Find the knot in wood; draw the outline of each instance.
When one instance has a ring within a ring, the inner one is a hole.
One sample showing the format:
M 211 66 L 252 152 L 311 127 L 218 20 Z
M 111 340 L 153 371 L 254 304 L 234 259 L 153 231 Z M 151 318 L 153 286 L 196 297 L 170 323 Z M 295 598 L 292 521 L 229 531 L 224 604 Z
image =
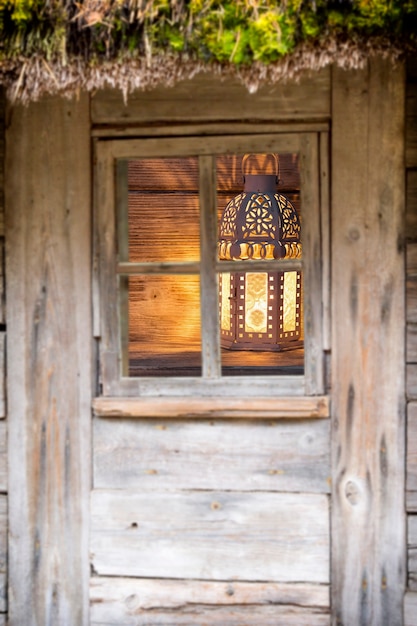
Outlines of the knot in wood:
M 351 481 L 346 482 L 345 490 L 345 494 L 347 499 L 352 506 L 356 506 L 358 503 L 360 499 L 360 491 L 358 486 L 355 482 Z

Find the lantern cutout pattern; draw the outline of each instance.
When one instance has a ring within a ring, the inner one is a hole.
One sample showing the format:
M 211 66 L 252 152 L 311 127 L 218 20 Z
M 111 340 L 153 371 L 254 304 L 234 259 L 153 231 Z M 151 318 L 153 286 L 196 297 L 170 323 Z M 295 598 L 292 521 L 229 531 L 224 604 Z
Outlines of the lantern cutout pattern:
M 257 271 L 255 266 L 253 271 L 221 272 L 219 286 L 219 300 L 221 335 L 221 347 L 234 350 L 277 351 L 301 346 L 301 271 Z M 244 260 L 296 259 L 301 257 L 300 222 L 294 207 L 286 196 L 277 192 L 276 188 L 279 181 L 279 160 L 277 155 L 258 155 L 246 154 L 242 160 L 242 170 L 244 190 L 230 201 L 224 209 L 219 227 L 218 252 L 219 260 Z M 248 160 L 263 161 L 265 165 L 273 161 L 275 174 L 245 173 L 246 169 L 253 171 L 254 167 L 249 168 Z

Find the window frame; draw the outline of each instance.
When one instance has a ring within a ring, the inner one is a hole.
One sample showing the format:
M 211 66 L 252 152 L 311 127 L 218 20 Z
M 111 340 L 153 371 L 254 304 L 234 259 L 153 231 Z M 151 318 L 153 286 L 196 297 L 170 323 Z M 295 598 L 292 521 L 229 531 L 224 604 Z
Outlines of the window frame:
M 160 404 L 161 398 L 220 398 L 240 400 L 244 398 L 277 398 L 308 397 L 321 396 L 325 391 L 325 368 L 326 330 L 329 326 L 328 317 L 329 287 L 326 272 L 328 249 L 328 192 L 322 189 L 327 175 L 327 134 L 313 131 L 238 135 L 99 139 L 95 140 L 95 166 L 94 195 L 95 230 L 93 278 L 95 336 L 100 339 L 100 397 L 95 403 L 97 412 L 107 398 L 156 398 Z M 302 268 L 304 291 L 304 339 L 305 359 L 303 376 L 221 376 L 220 337 L 218 313 L 218 292 L 216 272 L 228 270 L 227 262 L 217 260 L 217 228 L 215 163 L 216 155 L 230 152 L 242 154 L 252 152 L 298 153 L 300 164 L 303 260 L 241 262 L 238 270 L 257 269 Z M 138 264 L 119 262 L 117 256 L 118 209 L 116 205 L 124 201 L 118 192 L 120 180 L 127 168 L 119 167 L 117 163 L 133 159 L 157 157 L 180 157 L 195 156 L 199 158 L 200 182 L 200 262 L 164 264 L 164 273 L 194 273 L 195 269 L 199 270 L 201 286 L 202 360 L 202 374 L 198 377 L 175 377 L 163 378 L 123 376 L 121 341 L 120 298 L 126 297 L 117 285 L 131 273 L 157 273 L 157 263 Z

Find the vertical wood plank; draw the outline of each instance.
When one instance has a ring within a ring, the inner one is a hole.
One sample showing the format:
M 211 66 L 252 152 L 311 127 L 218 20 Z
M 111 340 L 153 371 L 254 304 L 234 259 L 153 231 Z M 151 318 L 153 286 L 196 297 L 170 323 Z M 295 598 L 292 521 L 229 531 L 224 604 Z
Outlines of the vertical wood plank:
M 201 247 L 201 259 L 205 259 L 201 266 L 200 280 L 202 322 L 202 355 L 203 377 L 208 378 L 216 378 L 220 376 L 221 372 L 220 343 L 220 333 L 218 307 L 218 280 L 215 271 L 217 256 L 217 219 L 216 210 L 217 204 L 215 195 L 216 183 L 214 156 L 199 156 L 200 188 L 201 231 L 200 235 Z
M 321 208 L 320 212 L 321 218 L 321 235 L 322 245 L 321 249 L 322 257 L 322 292 L 323 314 L 323 350 L 328 351 L 331 347 L 331 333 L 330 318 L 331 320 L 330 283 L 330 198 L 329 196 L 330 190 L 329 151 L 329 133 L 323 131 L 320 135 L 320 202 Z
M 302 148 L 300 158 L 301 195 L 303 222 L 302 240 L 303 244 L 303 258 L 310 261 L 303 264 L 303 278 L 305 286 L 304 295 L 304 321 L 305 325 L 304 334 L 305 360 L 305 388 L 306 394 L 314 395 L 323 393 L 324 381 L 324 367 L 322 334 L 323 330 L 323 311 L 321 297 L 317 297 L 317 294 L 322 294 L 322 270 L 319 177 L 320 173 L 319 162 L 319 139 L 317 134 L 307 133 L 302 135 Z
M 9 625 L 14 626 L 44 626 L 48 624 L 69 624 L 86 625 L 88 621 L 88 536 L 91 440 L 91 328 L 90 179 L 89 98 L 83 94 L 77 102 L 50 97 L 28 107 L 16 107 L 11 112 L 11 121 L 7 131 L 6 175 L 7 179 L 6 200 L 8 339 L 11 347 L 7 357 L 8 373 L 10 526 L 12 530 L 9 537 Z
M 404 471 L 405 400 L 404 393 L 404 254 L 403 250 L 404 176 L 404 71 L 399 65 L 394 72 L 388 63 L 374 59 L 365 70 L 352 72 L 334 69 L 333 74 L 332 213 L 332 384 L 333 438 L 332 579 L 335 624 L 368 626 L 401 626 L 406 567 L 405 554 Z

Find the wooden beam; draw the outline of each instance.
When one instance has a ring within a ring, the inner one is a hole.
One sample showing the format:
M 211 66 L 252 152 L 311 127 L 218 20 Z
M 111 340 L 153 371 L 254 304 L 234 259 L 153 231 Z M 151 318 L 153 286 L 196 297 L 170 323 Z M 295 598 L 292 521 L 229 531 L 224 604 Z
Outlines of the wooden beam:
M 6 200 L 8 340 L 13 349 L 8 350 L 9 496 L 9 518 L 11 531 L 9 537 L 9 625 L 14 626 L 43 626 L 47 624 L 88 624 L 88 533 L 91 441 L 90 434 L 92 369 L 90 207 L 91 164 L 89 130 L 89 98 L 82 95 L 77 102 L 51 97 L 26 107 L 16 107 L 11 110 L 7 138 L 6 177 L 7 181 Z
M 404 191 L 404 72 L 400 64 L 394 72 L 389 62 L 373 59 L 363 71 L 345 71 L 337 68 L 333 70 L 332 201 L 332 398 L 333 424 L 332 585 L 335 619 L 338 623 L 373 626 L 402 624 L 402 610 L 406 571 L 404 493 L 405 471 L 404 447 L 405 431 L 404 354 L 404 251 L 403 247 Z
M 97 397 L 93 402 L 93 409 L 96 415 L 104 417 L 123 417 L 174 418 L 172 419 L 197 417 L 204 418 L 272 419 L 288 419 L 325 418 L 329 416 L 329 404 L 327 396 L 274 398 L 263 397 L 204 397 L 187 397 L 124 398 L 116 397 Z

